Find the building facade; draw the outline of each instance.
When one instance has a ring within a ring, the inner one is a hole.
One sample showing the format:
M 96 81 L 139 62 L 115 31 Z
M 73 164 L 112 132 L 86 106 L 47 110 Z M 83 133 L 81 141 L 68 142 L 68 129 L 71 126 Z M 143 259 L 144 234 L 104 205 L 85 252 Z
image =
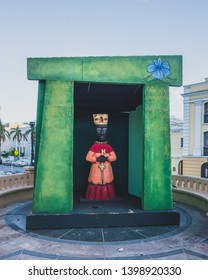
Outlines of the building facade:
M 183 120 L 172 116 L 170 119 L 171 135 L 171 149 L 172 169 L 172 174 L 177 175 L 182 173 L 182 169 L 181 171 L 182 166 L 182 162 L 183 146 Z
M 205 81 L 196 84 L 192 84 L 184 86 L 184 93 L 182 94 L 184 101 L 184 115 L 183 126 L 178 127 L 176 121 L 171 127 L 172 153 L 172 174 L 180 174 L 186 176 L 190 176 L 203 177 L 208 178 L 208 78 L 205 78 Z M 176 145 L 179 143 L 179 146 Z
M 26 139 L 22 139 L 20 142 L 20 145 L 18 145 L 17 139 L 13 140 L 13 135 L 9 140 L 8 137 L 4 143 L 2 143 L 2 152 L 8 152 L 12 149 L 13 149 L 17 150 L 20 155 L 22 154 L 24 155 L 23 158 L 30 160 L 31 156 L 31 141 L 30 136 L 29 134 L 26 141 Z M 27 125 L 20 123 L 12 122 L 14 123 L 7 123 L 4 125 L 8 132 L 10 133 L 12 128 L 17 128 L 17 126 L 20 128 L 23 134 L 31 128 Z M 4 159 L 3 160 L 4 162 Z

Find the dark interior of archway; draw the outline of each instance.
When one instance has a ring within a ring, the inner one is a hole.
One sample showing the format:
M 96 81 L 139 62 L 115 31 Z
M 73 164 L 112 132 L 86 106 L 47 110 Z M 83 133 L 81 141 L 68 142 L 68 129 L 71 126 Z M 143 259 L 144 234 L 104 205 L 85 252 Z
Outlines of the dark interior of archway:
M 137 106 L 142 105 L 143 85 L 139 84 L 87 83 L 89 82 L 75 82 L 74 87 L 74 168 L 74 194 L 77 196 L 84 196 L 87 188 L 87 180 L 91 164 L 85 160 L 86 155 L 92 145 L 96 140 L 92 113 L 109 113 L 108 134 L 107 141 L 113 147 L 117 155 L 117 161 L 112 164 L 115 179 L 114 183 L 117 194 L 123 194 L 128 193 L 128 142 L 129 120 L 129 116 L 128 112 L 136 110 Z
M 102 83 L 78 82 L 75 82 L 74 87 L 74 103 L 75 113 L 86 112 L 96 113 L 95 110 L 98 112 L 115 113 L 128 112 L 136 109 L 138 105 L 142 104 L 142 97 L 143 85 L 139 84 L 124 84 Z

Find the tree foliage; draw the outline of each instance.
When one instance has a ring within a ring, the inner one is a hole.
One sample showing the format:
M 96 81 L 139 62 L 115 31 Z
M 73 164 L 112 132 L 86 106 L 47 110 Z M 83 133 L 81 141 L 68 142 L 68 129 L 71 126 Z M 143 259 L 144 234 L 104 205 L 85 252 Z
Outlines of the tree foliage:
M 8 131 L 6 129 L 1 120 L 0 118 L 0 163 L 2 163 L 1 154 L 1 149 L 2 145 L 6 140 L 6 138 L 10 139 L 10 135 Z

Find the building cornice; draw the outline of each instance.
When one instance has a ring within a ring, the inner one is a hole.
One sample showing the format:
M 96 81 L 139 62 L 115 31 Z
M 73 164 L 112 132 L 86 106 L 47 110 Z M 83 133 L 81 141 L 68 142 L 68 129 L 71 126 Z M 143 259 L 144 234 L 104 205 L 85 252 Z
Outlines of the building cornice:
M 184 93 L 183 93 L 180 95 L 186 97 L 191 96 L 195 96 L 204 94 L 208 94 L 208 90 L 201 90 L 203 91 L 199 91 L 188 93 L 190 92 Z
M 174 132 L 182 132 L 183 131 L 183 127 L 179 127 L 181 128 L 171 128 L 171 131 Z
M 186 100 L 185 99 L 183 103 L 194 103 L 195 105 L 199 105 L 203 104 L 203 103 L 208 101 L 208 96 L 207 98 L 199 99 L 189 100 L 191 99 Z
M 189 88 L 193 86 L 206 85 L 207 84 L 208 86 L 208 81 L 204 81 L 202 82 L 191 84 L 185 85 L 182 87 L 186 88 L 184 87 Z

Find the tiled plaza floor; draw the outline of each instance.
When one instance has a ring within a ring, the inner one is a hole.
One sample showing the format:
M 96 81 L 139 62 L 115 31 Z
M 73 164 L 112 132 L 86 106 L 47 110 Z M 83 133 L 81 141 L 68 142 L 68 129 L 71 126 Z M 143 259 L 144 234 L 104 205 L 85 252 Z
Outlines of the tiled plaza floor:
M 66 229 L 42 230 L 25 230 L 25 222 L 26 216 L 31 210 L 31 200 L 26 202 L 14 204 L 0 209 L 0 259 L 26 260 L 57 259 L 73 260 L 80 259 L 127 259 L 131 259 L 135 260 L 140 259 L 146 260 L 150 259 L 167 260 L 204 260 L 208 259 L 208 218 L 204 212 L 185 204 L 175 203 L 174 208 L 180 212 L 181 220 L 180 225 L 176 226 L 157 226 L 135 227 L 94 228 Z

